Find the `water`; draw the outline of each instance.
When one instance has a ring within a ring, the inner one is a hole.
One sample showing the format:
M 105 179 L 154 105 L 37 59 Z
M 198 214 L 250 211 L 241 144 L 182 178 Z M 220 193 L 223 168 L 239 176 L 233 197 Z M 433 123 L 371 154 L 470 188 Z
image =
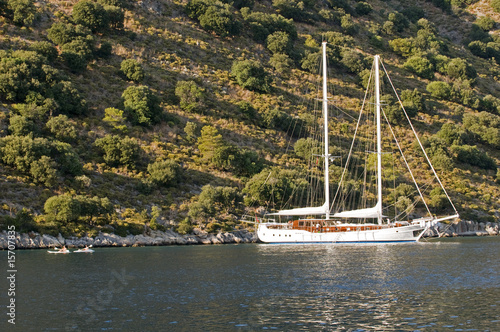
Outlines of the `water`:
M 295 331 L 435 331 L 500 331 L 500 237 L 447 239 L 414 244 L 354 245 L 269 245 L 265 244 L 128 248 L 97 248 L 94 254 L 49 255 L 45 250 L 16 251 L 16 326 L 7 323 L 8 316 L 2 313 L 0 331 L 253 331 L 260 330 Z M 3 307 L 8 301 L 5 278 L 2 279 L 0 299 Z M 7 274 L 6 252 L 1 252 L 4 273 Z

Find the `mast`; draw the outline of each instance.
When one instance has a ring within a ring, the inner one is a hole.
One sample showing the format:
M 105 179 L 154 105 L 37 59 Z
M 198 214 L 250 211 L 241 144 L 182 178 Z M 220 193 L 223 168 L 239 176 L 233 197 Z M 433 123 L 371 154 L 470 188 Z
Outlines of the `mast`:
M 322 47 L 323 76 L 323 97 L 322 104 L 323 108 L 324 128 L 324 179 L 325 201 L 325 205 L 326 209 L 325 214 L 325 218 L 328 219 L 330 218 L 330 214 L 329 183 L 329 149 L 328 126 L 328 115 L 327 76 L 327 67 L 326 50 L 326 46 L 327 42 L 323 40 Z
M 379 65 L 379 56 L 375 55 L 374 61 L 375 73 L 375 99 L 376 109 L 377 143 L 377 194 L 378 198 L 377 203 L 378 224 L 382 224 L 382 159 L 381 136 L 381 120 L 380 97 L 380 88 Z

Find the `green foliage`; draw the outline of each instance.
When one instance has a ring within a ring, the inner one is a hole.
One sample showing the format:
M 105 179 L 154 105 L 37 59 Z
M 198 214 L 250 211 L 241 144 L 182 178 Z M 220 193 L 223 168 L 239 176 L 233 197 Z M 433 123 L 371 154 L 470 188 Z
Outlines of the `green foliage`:
M 404 107 L 408 113 L 416 115 L 418 111 L 422 112 L 426 112 L 427 108 L 425 99 L 422 93 L 421 93 L 416 89 L 412 90 L 405 90 L 401 92 L 401 99 Z
M 252 60 L 245 60 L 241 61 L 235 61 L 232 66 L 231 71 L 237 82 L 242 88 L 265 93 L 270 91 L 271 87 L 270 85 L 271 81 L 271 77 L 267 73 L 263 67 L 259 62 Z
M 221 2 L 210 0 L 190 0 L 186 6 L 186 12 L 189 17 L 198 20 L 203 29 L 210 32 L 213 32 L 222 37 L 238 34 L 240 25 L 238 21 L 234 17 L 232 13 L 231 7 L 229 4 L 225 4 Z
M 341 62 L 343 66 L 345 66 L 350 72 L 355 74 L 360 73 L 364 68 L 365 70 L 365 65 L 364 60 L 361 54 L 354 50 L 350 49 L 345 49 L 347 50 L 343 50 L 341 54 L 342 58 Z
M 500 0 L 490 0 L 490 3 L 491 7 L 496 11 L 494 12 L 500 13 Z
M 440 99 L 449 100 L 451 95 L 451 89 L 448 83 L 439 81 L 433 81 L 435 82 L 431 82 L 427 85 L 426 90 L 434 97 Z
M 414 6 L 404 8 L 401 12 L 404 16 L 412 22 L 416 22 L 425 17 L 425 12 L 422 8 Z
M 103 58 L 107 58 L 112 55 L 112 47 L 111 43 L 107 42 L 102 42 L 99 48 L 96 52 L 95 51 L 96 56 Z
M 276 8 L 277 12 L 287 18 L 292 19 L 299 22 L 304 22 L 308 20 L 309 16 L 306 10 L 306 6 L 307 2 L 298 0 L 273 0 L 272 5 Z
M 204 126 L 201 130 L 201 135 L 198 139 L 198 148 L 200 152 L 201 158 L 200 157 L 201 162 L 206 163 L 206 164 L 211 163 L 214 156 L 216 150 L 226 145 L 221 135 L 215 127 L 211 126 Z
M 275 204 L 279 204 L 287 200 L 299 187 L 303 185 L 297 172 L 292 170 L 285 170 L 278 168 L 267 168 L 255 175 L 247 182 L 243 191 L 245 195 L 244 201 L 246 206 L 265 206 L 271 208 L 276 208 Z
M 277 73 L 284 74 L 286 75 L 290 73 L 290 68 L 292 67 L 293 63 L 289 56 L 285 54 L 284 54 L 277 53 L 272 55 L 269 61 L 269 65 L 273 67 Z
M 82 0 L 74 5 L 72 13 L 72 18 L 76 24 L 80 24 L 90 29 L 95 32 L 105 28 L 108 26 L 108 19 L 106 11 L 102 5 L 98 3 L 94 2 L 90 0 Z
M 302 138 L 298 140 L 297 141 L 294 145 L 294 150 L 295 154 L 301 158 L 302 158 L 307 161 L 311 160 L 312 156 L 315 154 L 320 154 L 321 150 L 319 142 L 309 137 L 307 138 Z
M 395 125 L 403 123 L 403 121 L 406 121 L 406 117 L 400 104 L 392 95 L 384 95 L 381 97 L 384 101 L 383 112 L 387 118 L 390 123 Z M 417 114 L 418 109 L 415 107 L 405 108 L 407 116 L 411 118 Z M 413 100 L 417 100 L 416 96 Z
M 432 79 L 434 78 L 434 69 L 432 64 L 427 58 L 420 55 L 416 55 L 411 57 L 404 63 L 404 67 L 410 71 L 423 78 Z
M 86 100 L 81 97 L 78 90 L 74 86 L 70 81 L 60 81 L 59 83 L 55 84 L 52 90 L 53 92 L 54 98 L 57 103 L 59 107 L 59 112 L 72 115 L 81 115 L 85 113 L 88 109 Z
M 408 57 L 413 54 L 415 48 L 412 40 L 408 38 L 398 38 L 389 41 L 389 44 L 392 49 L 395 53 L 399 54 L 405 57 Z
M 30 176 L 35 182 L 48 185 L 52 185 L 55 180 L 56 174 L 56 166 L 62 174 L 66 173 L 72 175 L 77 175 L 82 173 L 82 166 L 77 155 L 69 144 L 64 143 L 57 141 L 50 141 L 44 138 L 32 138 L 28 136 L 7 136 L 0 139 L 0 157 L 2 162 L 7 165 L 14 167 L 19 171 Z
M 65 44 L 61 46 L 61 54 L 66 63 L 70 68 L 74 72 L 79 73 L 86 69 L 88 61 L 90 61 L 93 57 L 94 52 L 93 45 L 93 38 L 89 36 L 85 38 L 78 37 Z
M 66 194 L 49 197 L 44 205 L 44 212 L 48 218 L 62 223 L 77 222 L 84 218 L 88 222 L 92 222 L 92 219 L 97 217 L 109 219 L 109 215 L 113 213 L 113 207 L 108 198 L 100 198 L 96 196 L 91 198 L 86 196 L 79 195 L 73 196 Z
M 348 35 L 353 35 L 357 33 L 359 29 L 359 27 L 353 20 L 351 15 L 349 14 L 345 14 L 347 15 L 342 16 L 341 21 L 341 27 L 345 33 L 350 34 Z
M 462 145 L 468 142 L 469 138 L 466 131 L 460 126 L 456 125 L 452 123 L 444 123 L 437 135 L 437 136 L 445 141 L 447 145 L 451 146 L 452 145 Z
M 484 169 L 497 170 L 497 166 L 495 161 L 486 152 L 479 150 L 476 146 L 464 145 L 461 146 L 455 145 L 451 147 L 452 152 L 456 155 L 456 159 L 460 162 L 468 164 L 479 167 Z
M 495 115 L 487 112 L 482 112 L 474 114 L 469 113 L 464 115 L 463 120 L 463 124 L 465 129 L 472 133 L 477 138 L 481 141 L 492 146 L 496 148 L 500 148 L 500 116 Z
M 30 134 L 30 133 L 34 133 L 37 128 L 36 127 L 34 121 L 24 116 L 15 114 L 10 117 L 9 122 L 10 123 L 8 129 L 11 135 L 20 136 L 26 136 Z
M 96 139 L 95 146 L 99 148 L 107 165 L 112 166 L 127 166 L 133 168 L 135 167 L 138 157 L 140 148 L 138 143 L 135 139 L 128 137 L 121 137 L 118 135 L 107 135 L 102 138 Z
M 179 98 L 180 102 L 180 107 L 187 112 L 200 113 L 204 110 L 204 102 L 205 96 L 204 89 L 198 86 L 195 81 L 190 80 L 188 81 L 178 81 L 176 85 L 175 91 L 175 95 Z
M 121 62 L 121 71 L 128 79 L 133 81 L 138 82 L 142 81 L 144 78 L 144 71 L 141 64 L 136 60 L 134 59 L 126 59 Z
M 51 134 L 58 140 L 62 141 L 71 142 L 75 140 L 77 136 L 76 130 L 74 126 L 66 115 L 60 115 L 51 118 L 46 122 L 46 127 Z
M 273 14 L 269 14 L 261 12 L 255 11 L 251 13 L 246 14 L 242 10 L 242 14 L 245 20 L 250 26 L 254 40 L 258 42 L 265 42 L 268 36 L 273 33 L 278 31 L 282 31 L 287 33 L 294 42 L 297 38 L 297 31 L 292 19 L 287 19 L 281 15 Z
M 461 79 L 463 80 L 476 78 L 477 74 L 474 68 L 467 63 L 467 61 L 459 58 L 455 58 L 450 61 L 447 66 L 447 72 L 448 76 L 454 79 Z
M 52 24 L 52 26 L 47 30 L 48 34 L 48 38 L 57 45 L 63 45 L 70 42 L 75 39 L 79 37 L 85 38 L 91 34 L 90 30 L 82 25 L 76 25 L 69 23 L 57 22 Z
M 495 20 L 488 16 L 482 16 L 476 20 L 475 24 L 483 30 L 485 31 L 489 31 L 493 29 L 495 25 Z
M 55 60 L 57 58 L 58 52 L 55 46 L 51 43 L 47 41 L 38 41 L 30 45 L 30 50 L 34 51 L 43 56 L 46 57 L 47 60 L 51 62 Z
M 121 132 L 125 133 L 127 131 L 127 127 L 124 115 L 124 111 L 114 108 L 106 108 L 105 111 L 105 116 L 102 120 L 112 127 L 114 131 Z
M 184 131 L 187 136 L 186 139 L 191 142 L 193 141 L 199 136 L 200 132 L 200 131 L 197 124 L 193 122 L 187 122 L 184 128 Z
M 193 229 L 193 227 L 190 222 L 189 219 L 190 218 L 187 218 L 181 222 L 177 227 L 175 231 L 180 234 L 183 235 L 191 233 Z
M 153 163 L 148 165 L 147 169 L 149 176 L 149 178 L 154 184 L 164 186 L 171 186 L 176 185 L 180 177 L 180 173 L 181 169 L 178 163 L 173 160 L 166 160 L 164 161 L 157 161 Z
M 358 15 L 366 15 L 370 14 L 373 10 L 372 6 L 369 3 L 361 1 L 362 2 L 358 2 L 355 7 L 355 10 Z
M 200 194 L 198 200 L 190 205 L 188 214 L 193 220 L 200 221 L 204 221 L 210 218 L 224 219 L 227 215 L 241 212 L 243 198 L 239 189 L 232 187 L 215 187 L 211 185 L 207 185 L 202 188 L 202 190 Z
M 262 115 L 262 123 L 264 127 L 271 128 L 281 130 L 285 132 L 292 137 L 299 137 L 304 134 L 304 123 L 301 119 L 297 118 L 292 118 L 287 112 L 283 111 L 278 108 L 267 108 Z
M 289 35 L 285 32 L 281 31 L 278 31 L 271 34 L 267 37 L 267 42 L 266 44 L 268 49 L 274 54 L 290 54 L 293 46 L 293 42 Z
M 162 111 L 159 98 L 146 86 L 130 86 L 122 93 L 123 103 L 126 111 L 134 123 L 141 125 L 150 125 L 159 123 L 161 119 Z
M 406 17 L 402 14 L 398 12 L 390 12 L 388 16 L 388 21 L 393 23 L 395 31 L 400 32 L 401 32 L 409 26 L 409 23 Z
M 122 29 L 124 26 L 125 13 L 124 12 L 119 6 L 109 5 L 105 5 L 104 9 L 106 13 L 106 20 L 109 27 L 113 29 Z
M 14 24 L 21 26 L 30 26 L 35 19 L 36 12 L 36 8 L 33 0 L 7 0 L 7 9 L 8 17 L 12 20 Z

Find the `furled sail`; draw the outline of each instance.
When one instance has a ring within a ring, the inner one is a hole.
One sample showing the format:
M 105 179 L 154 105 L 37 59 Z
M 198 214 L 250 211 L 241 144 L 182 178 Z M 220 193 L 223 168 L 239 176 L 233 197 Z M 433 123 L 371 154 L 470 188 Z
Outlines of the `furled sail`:
M 340 218 L 360 218 L 364 219 L 365 218 L 379 218 L 379 202 L 376 206 L 369 208 L 360 209 L 348 211 L 344 211 L 340 212 L 334 214 L 333 217 Z M 383 217 L 385 216 L 380 216 Z
M 281 210 L 275 213 L 271 213 L 270 215 L 286 216 L 293 216 L 314 215 L 323 215 L 327 214 L 328 211 L 329 213 L 329 208 L 327 203 L 326 202 L 323 206 L 315 207 L 308 207 L 300 208 L 285 210 Z

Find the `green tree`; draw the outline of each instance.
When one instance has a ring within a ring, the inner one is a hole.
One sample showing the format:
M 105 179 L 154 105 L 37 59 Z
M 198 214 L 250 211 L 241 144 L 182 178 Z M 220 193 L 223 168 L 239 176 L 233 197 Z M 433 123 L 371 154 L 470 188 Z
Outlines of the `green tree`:
M 147 169 L 149 176 L 150 180 L 155 184 L 163 186 L 170 186 L 174 185 L 178 182 L 180 175 L 181 168 L 178 163 L 173 160 L 166 160 L 162 161 L 157 161 L 153 163 L 148 165 Z
M 138 143 L 135 139 L 128 137 L 123 138 L 117 135 L 107 135 L 102 138 L 96 139 L 95 146 L 99 148 L 107 165 L 112 166 L 127 166 L 135 169 L 136 162 L 138 158 L 140 148 Z
M 268 36 L 266 44 L 268 49 L 274 54 L 290 54 L 293 46 L 293 42 L 288 33 L 281 31 L 276 31 Z
M 130 86 L 122 93 L 123 103 L 126 111 L 134 123 L 141 125 L 150 125 L 159 123 L 161 119 L 162 111 L 159 98 L 146 86 Z
M 51 118 L 47 121 L 46 126 L 47 130 L 57 139 L 61 141 L 71 142 L 75 140 L 77 136 L 77 133 L 75 127 L 66 115 L 60 115 Z
M 293 65 L 292 61 L 288 55 L 284 54 L 277 53 L 272 55 L 269 61 L 269 65 L 273 67 L 277 73 L 283 74 L 286 75 L 290 73 L 290 69 Z
M 270 88 L 271 79 L 263 67 L 259 62 L 251 60 L 245 60 L 241 61 L 235 61 L 232 66 L 231 71 L 232 75 L 236 78 L 236 80 L 241 87 L 247 89 L 251 90 L 265 93 L 270 91 L 271 87 Z
M 37 128 L 36 127 L 34 121 L 24 116 L 15 114 L 10 117 L 9 121 L 10 123 L 8 128 L 10 133 L 13 135 L 18 136 L 25 136 L 31 134 L 35 132 Z
M 474 68 L 467 63 L 467 61 L 459 58 L 455 58 L 450 61 L 447 66 L 447 72 L 448 76 L 454 79 L 461 79 L 463 80 L 471 78 L 471 79 L 476 78 L 477 74 Z
M 59 111 L 66 114 L 79 115 L 84 114 L 88 108 L 86 100 L 82 98 L 79 92 L 70 81 L 60 81 L 52 87 L 52 92 L 54 96 L 56 102 L 59 107 Z
M 295 154 L 301 158 L 302 158 L 307 161 L 311 160 L 312 156 L 315 154 L 319 154 L 321 151 L 320 143 L 312 138 L 308 137 L 309 138 L 302 138 L 298 140 L 297 141 L 294 145 L 294 150 Z
M 63 45 L 70 42 L 74 39 L 78 37 L 85 38 L 91 34 L 90 30 L 82 25 L 76 25 L 69 23 L 57 22 L 52 24 L 50 28 L 47 30 L 48 34 L 47 35 L 49 39 L 57 45 Z
M 59 195 L 48 198 L 44 205 L 44 212 L 51 217 L 60 222 L 66 223 L 74 221 L 77 221 L 80 215 L 81 209 L 80 203 L 69 195 Z
M 351 15 L 349 14 L 347 14 L 341 17 L 341 26 L 344 32 L 350 35 L 353 35 L 357 33 L 359 29 L 359 27 L 353 20 Z
M 8 8 L 11 13 L 10 17 L 16 25 L 21 25 L 28 26 L 32 24 L 35 19 L 36 9 L 35 5 L 33 0 L 8 0 L 7 4 Z
M 139 82 L 143 80 L 145 75 L 142 66 L 137 60 L 133 59 L 126 59 L 121 62 L 121 72 L 130 80 L 137 82 Z
M 475 24 L 485 31 L 489 31 L 493 29 L 495 26 L 495 20 L 488 16 L 482 16 L 476 20 Z
M 494 159 L 489 156 L 486 152 L 480 150 L 475 146 L 466 145 L 460 146 L 455 145 L 451 147 L 452 151 L 456 154 L 456 159 L 460 162 L 470 164 L 470 165 L 479 167 L 483 169 L 497 170 L 497 165 Z
M 34 51 L 43 56 L 47 58 L 47 60 L 51 62 L 55 60 L 57 58 L 58 52 L 56 47 L 51 43 L 47 41 L 38 41 L 30 45 L 30 50 Z
M 187 81 L 178 81 L 176 85 L 175 91 L 175 95 L 179 98 L 180 102 L 180 108 L 186 111 L 189 112 L 199 113 L 203 111 L 204 107 L 204 102 L 205 96 L 204 89 L 198 86 L 195 81 L 191 80 Z
M 204 126 L 201 130 L 201 135 L 198 139 L 198 147 L 201 156 L 200 161 L 207 164 L 211 163 L 215 155 L 216 150 L 226 145 L 225 141 L 223 140 L 222 136 L 215 127 L 211 126 Z
M 435 82 L 431 82 L 427 85 L 426 90 L 434 97 L 440 99 L 449 100 L 451 95 L 451 89 L 448 83 L 439 81 L 433 81 Z
M 88 61 L 90 61 L 93 57 L 94 52 L 93 45 L 93 39 L 90 35 L 88 38 L 77 37 L 69 42 L 61 46 L 61 54 L 66 63 L 72 71 L 77 73 L 81 72 L 86 69 Z
M 404 63 L 404 67 L 410 71 L 414 73 L 423 78 L 432 79 L 434 78 L 434 69 L 432 63 L 426 58 L 419 55 L 416 55 L 411 57 Z
M 76 24 L 80 24 L 87 27 L 93 31 L 96 32 L 107 27 L 108 25 L 108 19 L 106 11 L 102 5 L 98 3 L 88 0 L 82 0 L 74 5 L 72 13 L 72 17 Z
M 124 111 L 114 108 L 106 108 L 105 111 L 105 116 L 103 119 L 103 121 L 112 127 L 115 131 L 124 133 L 127 131 L 127 127 L 124 115 Z
M 366 2 L 365 2 L 362 1 L 357 3 L 355 9 L 357 14 L 362 16 L 370 14 L 373 10 L 372 6 Z
M 230 187 L 215 187 L 211 185 L 207 185 L 203 187 L 198 199 L 196 202 L 191 204 L 188 214 L 193 220 L 203 222 L 210 218 L 224 219 L 225 215 L 231 214 L 235 214 L 241 211 L 242 203 L 242 196 L 238 188 Z

